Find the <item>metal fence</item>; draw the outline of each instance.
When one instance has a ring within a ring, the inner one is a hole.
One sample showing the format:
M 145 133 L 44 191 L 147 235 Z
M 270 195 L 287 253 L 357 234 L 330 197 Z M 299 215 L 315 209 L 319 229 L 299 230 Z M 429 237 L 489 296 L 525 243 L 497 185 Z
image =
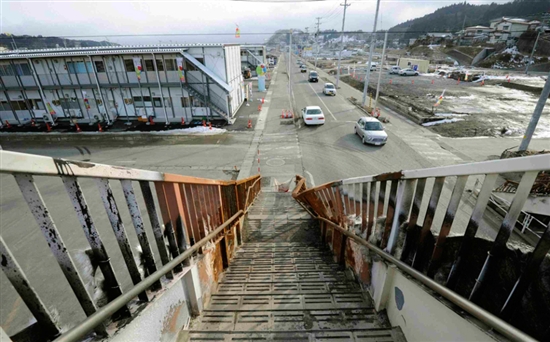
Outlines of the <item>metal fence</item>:
M 345 255 L 346 239 L 350 237 L 356 242 L 372 249 L 377 248 L 367 241 L 379 241 L 380 252 L 386 260 L 395 261 L 393 257 L 402 229 L 408 232 L 398 266 L 437 291 L 451 301 L 512 339 L 521 340 L 527 336 L 499 320 L 475 304 L 491 289 L 487 288 L 487 280 L 495 276 L 518 217 L 527 199 L 539 172 L 550 169 L 550 155 L 535 156 L 418 170 L 405 171 L 348 179 L 327 183 L 310 189 L 306 188 L 305 178 L 297 176 L 297 185 L 292 196 L 315 217 L 320 220 L 323 238 L 330 226 L 336 228 L 342 235 L 338 247 L 332 246 L 341 260 Z M 454 290 L 467 267 L 464 260 L 472 250 L 475 237 L 499 175 L 504 173 L 520 173 L 521 180 L 511 204 L 507 211 L 469 297 L 469 301 L 447 290 Z M 444 287 L 432 281 L 439 266 L 446 247 L 445 243 L 458 211 L 466 204 L 461 200 L 468 178 L 477 174 L 485 177 L 471 214 L 460 245 Z M 499 317 L 507 320 L 518 306 L 550 248 L 550 229 L 545 230 L 500 311 Z M 446 181 L 453 189 L 447 205 L 441 226 L 434 226 L 434 218 Z M 428 236 L 432 230 L 438 231 L 434 244 L 428 244 Z M 419 220 L 421 208 L 425 208 L 423 223 Z M 369 240 L 376 233 L 380 234 L 379 239 Z M 426 186 L 429 181 L 434 186 Z
M 4 151 L 0 151 L 0 173 L 12 174 L 53 255 L 58 263 L 86 315 L 96 317 L 90 328 L 104 337 L 107 333 L 103 321 L 116 311 L 116 317 L 124 318 L 132 315 L 126 304 L 136 296 L 144 303 L 163 287 L 159 280 L 163 275 L 170 279 L 188 263 L 188 257 L 211 239 L 225 237 L 225 244 L 221 244 L 221 249 L 240 244 L 241 224 L 238 220 L 260 192 L 260 176 L 256 175 L 240 181 L 219 181 L 165 173 L 68 160 Z M 105 279 L 109 304 L 99 310 L 97 304 L 89 293 L 61 235 L 34 180 L 34 176 L 60 177 L 70 199 L 83 231 Z M 109 221 L 134 286 L 131 290 L 123 294 L 106 249 L 95 226 L 78 178 L 91 178 L 95 181 Z M 5 242 L 0 235 L 0 251 L 2 255 L 2 269 L 37 321 L 45 337 L 52 338 L 60 334 L 59 325 L 40 298 Z M 110 183 L 119 180 L 141 249 L 144 262 L 144 276 L 140 274 Z M 163 267 L 158 271 L 140 210 L 141 205 L 145 206 Z M 135 186 L 139 186 L 144 202 L 137 201 Z M 230 250 L 225 250 L 220 254 L 230 257 Z M 236 225 L 236 237 L 231 228 Z M 80 334 L 84 330 L 77 327 Z

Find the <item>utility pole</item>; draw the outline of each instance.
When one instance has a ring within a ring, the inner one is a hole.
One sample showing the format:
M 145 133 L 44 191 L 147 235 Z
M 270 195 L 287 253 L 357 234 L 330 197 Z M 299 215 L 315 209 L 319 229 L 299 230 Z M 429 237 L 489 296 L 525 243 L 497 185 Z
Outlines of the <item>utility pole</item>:
M 525 73 L 525 74 L 529 74 L 528 73 L 529 66 L 533 59 L 534 53 L 536 50 L 537 44 L 542 31 L 542 27 L 537 27 L 538 34 L 536 39 L 532 50 L 530 56 L 529 60 L 526 66 Z
M 292 29 L 290 29 L 289 34 L 289 44 L 288 65 L 288 69 L 289 87 L 288 85 L 289 92 L 289 96 L 291 96 L 292 92 L 292 85 L 291 70 L 291 66 L 292 46 Z
M 550 73 L 549 73 L 546 80 L 545 86 L 544 86 L 540 97 L 535 108 L 533 115 L 531 119 L 524 135 L 518 151 L 525 151 L 527 150 L 533 134 L 535 130 L 543 109 L 545 105 L 550 94 Z
M 377 0 L 376 10 L 375 15 L 374 26 L 371 38 L 369 57 L 366 73 L 364 81 L 364 86 L 362 102 L 363 107 L 365 105 L 367 96 L 369 80 L 370 76 L 370 71 L 376 38 L 375 39 L 376 33 L 377 22 L 380 4 L 380 0 Z
M 388 35 L 388 31 L 386 31 L 385 34 L 383 47 L 380 65 L 379 75 L 377 85 L 375 98 L 374 107 L 372 108 L 377 108 L 377 103 L 379 95 L 379 90 L 381 79 L 383 64 L 384 62 L 385 52 L 387 41 Z
M 462 28 L 462 33 L 459 39 L 458 46 L 461 46 L 461 42 L 462 38 L 465 34 L 464 30 L 465 28 L 466 15 L 464 17 Z
M 317 46 L 317 49 L 315 61 L 315 69 L 317 69 L 317 63 L 319 51 L 320 47 L 319 48 L 318 38 L 319 34 L 320 22 L 321 17 L 318 17 L 316 18 L 317 22 L 317 30 L 315 36 L 315 42 Z
M 347 4 L 347 0 L 345 0 L 344 4 L 340 4 L 340 6 L 344 6 L 343 19 L 342 23 L 341 40 L 341 45 L 339 51 L 338 61 L 337 70 L 336 87 L 337 89 L 339 84 L 340 72 L 341 56 L 344 45 L 344 30 L 345 22 L 346 10 L 349 5 Z

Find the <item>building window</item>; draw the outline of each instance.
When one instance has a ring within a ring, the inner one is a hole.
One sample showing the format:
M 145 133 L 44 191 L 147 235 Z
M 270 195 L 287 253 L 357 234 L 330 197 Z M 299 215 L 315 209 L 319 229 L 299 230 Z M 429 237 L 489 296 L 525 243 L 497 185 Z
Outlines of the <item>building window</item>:
M 196 57 L 195 59 L 199 62 L 204 65 L 204 58 L 202 57 Z
M 508 31 L 510 28 L 510 26 L 508 25 L 505 26 L 504 25 L 502 29 L 505 31 Z
M 247 51 L 245 50 L 241 50 L 240 53 L 241 56 L 247 56 Z
M 92 71 L 93 70 L 91 62 L 67 62 L 67 69 L 69 73 L 76 74 L 85 74 Z
M 164 67 L 163 60 L 159 59 L 157 59 L 156 62 L 157 66 L 157 70 L 160 71 L 164 71 Z
M 154 64 L 153 65 L 153 60 L 145 60 L 145 70 L 148 71 L 155 71 Z
M 0 65 L 0 76 L 14 76 L 13 67 L 12 69 L 11 65 Z
M 125 59 L 124 61 L 125 65 L 125 68 L 127 72 L 135 72 L 135 69 L 134 64 L 132 59 Z
M 24 101 L 11 101 L 11 107 L 15 110 L 28 110 L 28 107 L 26 102 Z
M 151 107 L 152 107 L 151 98 L 150 96 L 144 96 L 143 99 L 139 96 L 135 97 L 133 97 L 134 105 L 134 107 L 138 108 Z
M 162 108 L 162 102 L 160 97 L 156 97 L 154 98 L 153 99 L 153 106 L 157 108 Z
M 258 56 L 263 56 L 263 50 L 259 50 L 258 52 Z
M 187 97 L 181 97 L 181 105 L 183 108 L 187 108 L 190 107 L 190 103 L 191 103 L 189 98 Z
M 60 103 L 61 107 L 65 110 L 74 109 L 80 109 L 79 103 L 77 98 L 73 97 L 74 98 L 66 98 L 60 99 Z
M 166 70 L 169 71 L 177 71 L 176 64 L 175 60 L 171 59 L 167 59 L 164 61 L 166 65 Z
M 0 101 L 0 111 L 11 111 L 11 109 L 10 104 L 6 101 Z
M 17 63 L 15 64 L 14 64 L 17 75 L 22 76 L 27 76 L 32 75 L 30 67 L 28 64 L 29 63 Z
M 33 99 L 29 100 L 31 101 L 33 108 L 33 109 L 38 110 L 45 110 L 45 107 L 41 99 Z
M 105 72 L 105 66 L 103 61 L 94 61 L 95 66 L 96 70 L 96 72 Z
M 192 98 L 193 107 L 204 107 L 203 103 L 200 99 L 196 98 Z

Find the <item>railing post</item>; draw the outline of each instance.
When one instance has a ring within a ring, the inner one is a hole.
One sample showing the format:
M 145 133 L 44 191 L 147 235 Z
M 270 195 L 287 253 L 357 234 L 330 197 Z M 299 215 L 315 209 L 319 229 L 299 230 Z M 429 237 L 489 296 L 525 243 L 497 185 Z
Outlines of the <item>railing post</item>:
M 70 176 L 63 176 L 61 177 L 80 223 L 94 255 L 104 276 L 106 285 L 106 292 L 110 302 L 123 293 L 118 282 L 114 271 L 111 264 L 110 259 L 98 232 L 95 227 L 84 196 L 76 177 Z M 127 317 L 131 314 L 126 306 L 118 312 L 123 317 Z
M 149 243 L 137 200 L 132 184 L 131 180 L 121 180 L 122 189 L 126 200 L 131 218 L 135 229 L 145 262 L 144 277 L 154 273 L 157 269 L 155 263 L 154 256 Z M 153 290 L 158 290 L 162 288 L 160 281 L 158 281 L 153 285 Z
M 14 177 L 20 189 L 25 200 L 52 252 L 84 311 L 87 316 L 92 316 L 98 309 L 87 291 L 85 286 L 69 253 L 45 204 L 36 185 L 32 176 L 27 174 L 15 174 Z M 108 336 L 105 327 L 103 324 L 96 327 L 95 331 L 102 336 Z
M 102 178 L 96 179 L 96 183 L 109 220 L 119 246 L 131 278 L 134 285 L 138 283 L 142 280 L 132 249 L 129 243 L 124 225 L 120 216 L 119 211 L 108 180 Z M 143 301 L 148 301 L 147 293 L 142 293 L 139 298 Z
M 394 218 L 396 203 L 398 180 L 394 179 L 395 180 L 391 180 L 390 192 L 389 196 L 387 213 L 386 216 L 385 226 L 382 238 L 381 245 L 382 248 L 385 248 L 387 244 L 387 241 L 391 232 L 392 225 Z
M 388 253 L 393 254 L 400 232 L 401 225 L 407 221 L 408 216 L 411 205 L 414 188 L 416 180 L 399 180 L 399 186 L 397 192 L 397 198 L 395 206 L 395 210 L 397 214 L 397 219 L 394 218 L 392 223 L 390 236 L 389 236 L 387 245 L 386 250 Z M 395 179 L 393 182 L 397 182 Z
M 0 237 L 0 254 L 2 258 L 1 267 L 4 273 L 12 285 L 26 305 L 43 330 L 41 333 L 45 337 L 52 339 L 60 334 L 60 329 L 48 310 L 30 283 L 28 279 L 1 236 Z M 1 337 L 0 341 L 4 341 Z
M 156 243 L 158 248 L 162 264 L 165 265 L 170 261 L 168 253 L 166 247 L 165 241 L 163 237 L 163 230 L 160 223 L 154 200 L 153 196 L 149 182 L 145 181 L 140 181 L 140 187 L 148 214 L 149 218 L 155 238 Z M 172 272 L 168 272 L 166 276 L 171 279 L 173 276 Z

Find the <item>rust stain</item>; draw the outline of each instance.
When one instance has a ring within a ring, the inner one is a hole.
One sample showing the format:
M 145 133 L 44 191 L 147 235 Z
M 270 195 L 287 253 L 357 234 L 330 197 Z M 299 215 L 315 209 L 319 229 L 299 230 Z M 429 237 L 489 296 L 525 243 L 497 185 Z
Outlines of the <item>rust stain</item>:
M 181 328 L 182 327 L 178 327 L 178 319 L 183 303 L 175 307 L 171 307 L 169 312 L 167 315 L 168 319 L 164 321 L 162 336 L 166 333 L 177 334 Z
M 380 174 L 374 177 L 373 176 L 374 181 L 381 181 L 394 180 L 398 180 L 402 178 L 403 176 L 402 170 L 397 172 L 393 172 Z

